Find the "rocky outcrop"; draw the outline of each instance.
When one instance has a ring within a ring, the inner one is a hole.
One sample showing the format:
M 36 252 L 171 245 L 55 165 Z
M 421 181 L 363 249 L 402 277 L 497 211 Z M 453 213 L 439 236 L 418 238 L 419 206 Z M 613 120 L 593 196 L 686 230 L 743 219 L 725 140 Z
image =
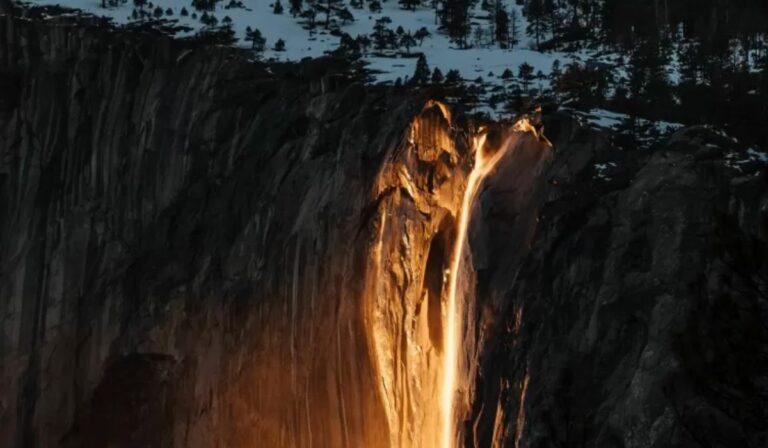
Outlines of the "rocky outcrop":
M 441 362 L 444 352 L 446 275 L 461 276 L 462 321 L 456 413 L 465 446 L 622 446 L 764 446 L 766 442 L 768 310 L 766 269 L 768 210 L 765 163 L 747 160 L 734 142 L 702 127 L 683 130 L 658 151 L 634 152 L 614 148 L 607 137 L 556 113 L 544 119 L 554 150 L 530 135 L 522 136 L 488 179 L 473 206 L 468 245 L 460 273 L 447 273 L 477 126 L 418 93 L 363 86 L 335 70 L 333 60 L 269 67 L 248 61 L 239 51 L 74 22 L 0 17 L 0 446 L 114 446 L 437 447 Z M 488 148 L 498 148 L 511 128 L 495 123 L 488 134 Z
M 546 133 L 555 140 L 556 155 L 546 174 L 548 191 L 540 210 L 537 233 L 514 276 L 506 276 L 505 296 L 509 301 L 505 335 L 486 353 L 477 385 L 486 398 L 476 401 L 474 418 L 470 420 L 476 446 L 697 447 L 762 447 L 768 443 L 768 268 L 768 171 L 765 163 L 743 151 L 736 142 L 704 127 L 683 129 L 655 152 L 629 152 L 612 146 L 607 136 L 580 127 L 569 118 L 552 116 Z

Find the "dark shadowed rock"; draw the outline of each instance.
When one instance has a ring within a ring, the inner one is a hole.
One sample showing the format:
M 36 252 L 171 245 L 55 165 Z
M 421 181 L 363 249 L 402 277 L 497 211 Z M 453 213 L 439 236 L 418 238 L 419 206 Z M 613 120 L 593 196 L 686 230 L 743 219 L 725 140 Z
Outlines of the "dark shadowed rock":
M 475 418 L 479 446 L 489 446 L 490 440 L 506 440 L 509 446 L 670 447 L 760 447 L 768 445 L 768 254 L 768 180 L 765 163 L 754 162 L 728 138 L 702 127 L 683 130 L 672 137 L 666 147 L 653 153 L 628 153 L 611 146 L 603 135 L 570 125 L 563 117 L 551 117 L 550 135 L 556 143 L 556 155 L 547 172 L 548 197 L 540 204 L 538 233 L 505 290 L 512 312 L 507 314 L 506 336 L 485 359 L 479 384 L 499 397 L 500 416 L 488 398 Z

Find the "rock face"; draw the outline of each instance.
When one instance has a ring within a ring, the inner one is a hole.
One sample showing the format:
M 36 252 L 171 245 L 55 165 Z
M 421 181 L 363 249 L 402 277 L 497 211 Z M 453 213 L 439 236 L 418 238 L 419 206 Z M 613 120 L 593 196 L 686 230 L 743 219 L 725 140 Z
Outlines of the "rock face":
M 541 208 L 537 233 L 515 276 L 506 276 L 507 286 L 500 287 L 509 301 L 505 334 L 486 352 L 477 385 L 484 399 L 477 400 L 472 424 L 475 446 L 695 447 L 768 446 L 768 175 L 765 163 L 747 159 L 733 141 L 705 128 L 684 128 L 654 152 L 628 152 L 612 147 L 605 136 L 576 126 L 571 119 L 551 116 L 547 134 L 554 139 L 555 157 L 545 175 L 550 187 Z
M 114 33 L 99 29 L 2 17 L 0 22 L 2 183 L 0 192 L 2 348 L 0 354 L 0 446 L 254 446 L 382 446 L 390 437 L 367 350 L 360 301 L 373 220 L 374 184 L 383 161 L 398 145 L 423 101 L 351 85 L 336 88 L 311 65 L 280 81 L 232 51 L 220 48 L 199 48 L 166 39 Z
M 246 61 L 240 52 L 78 24 L 0 17 L 0 446 L 357 447 L 437 447 L 445 316 L 445 277 L 468 173 L 474 125 L 416 94 L 362 86 L 330 72 L 329 62 L 268 69 Z M 605 136 L 583 128 L 566 116 L 554 115 L 544 119 L 554 150 L 530 136 L 522 137 L 486 183 L 473 207 L 466 260 L 461 271 L 462 322 L 457 420 L 464 446 L 620 446 L 766 446 L 768 414 L 768 201 L 765 164 L 739 162 L 733 142 L 701 127 L 681 131 L 662 149 L 651 152 L 619 151 Z M 487 138 L 496 148 L 509 128 L 495 124 Z

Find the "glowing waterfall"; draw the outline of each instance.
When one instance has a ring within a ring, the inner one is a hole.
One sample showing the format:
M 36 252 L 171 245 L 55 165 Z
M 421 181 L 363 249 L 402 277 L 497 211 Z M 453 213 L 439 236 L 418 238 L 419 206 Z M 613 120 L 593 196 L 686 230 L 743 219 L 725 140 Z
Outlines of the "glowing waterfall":
M 457 301 L 458 280 L 473 204 L 482 182 L 509 150 L 514 146 L 521 133 L 532 133 L 537 136 L 536 130 L 527 119 L 520 119 L 512 128 L 513 133 L 490 155 L 484 150 L 487 134 L 483 133 L 475 137 L 473 143 L 474 165 L 469 175 L 460 211 L 456 238 L 450 265 L 447 305 L 447 314 L 444 321 L 446 328 L 444 339 L 445 349 L 441 390 L 441 435 L 440 448 L 454 448 L 456 434 L 455 425 L 455 406 L 456 382 L 459 366 L 457 361 L 461 343 L 459 336 L 462 326 L 461 315 Z

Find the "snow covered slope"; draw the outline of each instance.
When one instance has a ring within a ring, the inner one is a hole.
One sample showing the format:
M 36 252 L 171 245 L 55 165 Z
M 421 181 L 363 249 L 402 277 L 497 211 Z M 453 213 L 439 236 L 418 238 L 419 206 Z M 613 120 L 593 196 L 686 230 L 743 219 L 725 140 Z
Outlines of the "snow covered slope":
M 486 84 L 504 84 L 498 78 L 507 68 L 517 75 L 520 65 L 526 63 L 534 67 L 534 73 L 549 74 L 555 60 L 565 63 L 571 60 L 583 59 L 585 55 L 535 51 L 530 49 L 529 40 L 524 34 L 526 23 L 519 6 L 513 1 L 506 2 L 508 10 L 517 9 L 521 43 L 515 49 L 502 49 L 496 45 L 474 41 L 472 48 L 460 49 L 437 27 L 434 9 L 421 6 L 414 11 L 405 10 L 394 0 L 382 3 L 382 11 L 374 13 L 367 9 L 348 8 L 356 20 L 339 26 L 340 30 L 353 37 L 372 34 L 376 20 L 386 17 L 391 19 L 390 29 L 401 27 L 407 32 L 414 32 L 423 27 L 431 33 L 421 44 L 410 49 L 411 53 L 425 53 L 430 68 L 438 67 L 444 73 L 456 69 L 464 79 L 473 80 L 482 75 Z M 263 57 L 281 60 L 299 60 L 306 57 L 318 57 L 338 47 L 340 38 L 333 35 L 319 24 L 313 33 L 302 26 L 304 19 L 292 16 L 288 11 L 289 5 L 283 2 L 284 12 L 278 15 L 273 13 L 273 2 L 266 0 L 242 0 L 243 7 L 227 8 L 228 0 L 218 3 L 213 14 L 220 25 L 228 16 L 240 46 L 250 46 L 245 40 L 247 27 L 260 30 L 266 40 L 266 50 Z M 403 80 L 413 75 L 417 59 L 403 54 L 404 50 L 387 50 L 375 52 L 371 49 L 364 57 L 371 67 L 381 73 L 375 78 L 381 82 L 392 82 L 399 78 Z M 101 0 L 31 0 L 32 5 L 55 5 L 79 9 L 95 15 L 109 17 L 118 25 L 138 21 L 133 14 L 135 7 L 132 1 L 118 1 L 118 5 L 102 7 Z M 204 28 L 200 12 L 191 7 L 191 0 L 156 0 L 143 8 L 150 13 L 159 7 L 163 12 L 162 18 L 177 21 L 178 25 L 189 26 L 192 31 L 179 35 L 192 34 Z M 473 31 L 470 36 L 485 36 L 491 42 L 488 14 L 477 6 L 473 12 Z M 274 46 L 279 38 L 285 41 L 285 51 L 275 51 Z M 187 15 L 181 16 L 182 9 L 186 9 Z M 496 78 L 487 76 L 492 72 Z

